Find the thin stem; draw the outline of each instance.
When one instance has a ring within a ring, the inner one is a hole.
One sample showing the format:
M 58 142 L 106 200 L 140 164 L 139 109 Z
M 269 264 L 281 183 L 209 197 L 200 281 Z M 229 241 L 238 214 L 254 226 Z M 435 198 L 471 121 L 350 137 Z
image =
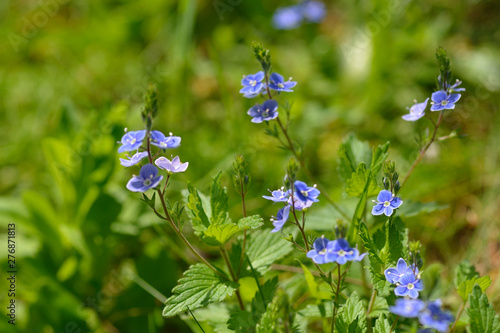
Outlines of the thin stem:
M 391 327 L 390 331 L 388 332 L 390 333 L 392 332 L 396 325 L 400 316 L 398 315 L 395 320 L 392 326 Z
M 237 277 L 239 278 L 241 271 L 241 270 L 243 263 L 245 251 L 247 234 L 247 230 L 244 230 L 243 239 L 243 244 L 242 246 L 240 259 L 237 273 Z M 246 217 L 247 215 L 246 211 L 245 196 L 243 180 L 241 178 L 240 181 L 240 193 L 242 201 L 242 209 L 243 217 Z
M 435 140 L 438 129 L 443 119 L 444 113 L 444 111 L 441 111 L 440 115 L 436 124 L 431 138 L 429 142 L 420 150 L 419 155 L 412 165 L 409 171 L 404 179 L 402 183 L 401 188 L 404 186 L 408 179 L 411 175 L 415 168 L 419 163 L 422 158 L 431 145 Z
M 341 283 L 342 283 L 341 278 L 340 264 L 337 263 L 338 278 L 337 283 L 337 288 L 335 294 L 335 300 L 333 306 L 332 322 L 331 329 L 331 333 L 335 332 L 334 331 L 336 319 L 336 317 L 338 310 L 338 296 L 340 291 L 340 287 Z M 332 281 L 332 286 L 333 284 L 333 279 Z
M 226 250 L 222 247 L 220 247 L 221 252 L 224 260 L 230 272 L 232 278 L 234 282 L 237 282 L 238 281 L 232 267 L 228 257 L 227 254 Z M 241 310 L 245 310 L 245 308 L 239 292 L 239 289 L 236 289 L 235 295 L 236 294 L 239 305 L 241 309 Z
M 461 316 L 467 302 L 465 301 L 461 306 L 458 313 L 453 325 L 450 330 L 449 332 L 451 333 L 455 331 L 456 326 L 460 317 Z
M 367 312 L 367 317 L 370 314 L 373 308 L 377 294 L 377 290 L 374 289 L 372 294 L 371 297 L 369 305 Z

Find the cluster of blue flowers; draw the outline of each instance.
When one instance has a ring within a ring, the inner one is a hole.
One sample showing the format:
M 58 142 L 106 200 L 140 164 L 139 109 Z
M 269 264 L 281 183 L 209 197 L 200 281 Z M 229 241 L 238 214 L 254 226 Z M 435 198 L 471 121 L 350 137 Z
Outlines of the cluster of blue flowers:
M 449 313 L 442 310 L 442 303 L 440 299 L 430 302 L 426 302 L 416 299 L 397 299 L 395 305 L 389 308 L 391 312 L 402 317 L 409 318 L 418 318 L 420 323 L 425 327 L 437 330 L 439 332 L 447 332 L 450 325 L 453 321 L 454 317 Z M 426 330 L 422 330 L 418 332 L 429 332 Z
M 160 131 L 154 130 L 149 133 L 145 130 L 133 131 L 125 133 L 121 140 L 121 145 L 118 150 L 119 153 L 126 152 L 135 151 L 135 154 L 131 156 L 126 155 L 127 158 L 120 158 L 120 163 L 122 166 L 129 167 L 139 164 L 144 158 L 149 157 L 150 162 L 152 162 L 150 147 L 151 144 L 159 148 L 158 152 L 163 152 L 167 149 L 176 148 L 180 146 L 181 138 L 173 135 L 166 136 Z M 157 187 L 164 177 L 159 174 L 158 168 L 165 170 L 169 174 L 187 171 L 188 163 L 181 163 L 179 157 L 177 156 L 170 160 L 164 157 L 160 157 L 155 160 L 156 166 L 151 163 L 148 163 L 142 166 L 138 175 L 134 175 L 126 185 L 127 189 L 133 192 L 144 192 L 150 189 Z M 142 147 L 145 141 L 147 142 L 146 147 Z M 148 151 L 138 151 L 142 148 Z
M 301 25 L 303 21 L 306 21 L 314 23 L 318 23 L 322 21 L 326 14 L 326 8 L 325 4 L 319 1 L 307 0 L 297 5 L 285 7 L 281 7 L 277 9 L 273 16 L 273 25 L 276 29 L 283 30 L 289 30 L 297 28 Z
M 458 92 L 465 91 L 465 88 L 459 88 L 461 81 L 457 79 L 455 83 L 452 85 L 442 82 L 441 77 L 438 77 L 439 86 L 443 88 L 434 92 L 431 96 L 431 111 L 442 111 L 448 109 L 455 109 L 455 103 L 459 100 L 461 96 Z M 407 121 L 415 121 L 425 116 L 425 110 L 428 104 L 429 98 L 427 98 L 424 102 L 418 103 L 415 99 L 415 104 L 409 108 L 406 108 L 409 110 L 409 114 L 403 115 L 402 118 Z
M 399 198 L 394 195 L 391 191 L 387 190 L 381 190 L 377 197 L 377 201 L 372 201 L 377 204 L 373 207 L 372 212 L 373 215 L 381 215 L 383 214 L 389 217 L 393 214 L 394 210 L 398 208 L 402 205 L 403 201 Z
M 293 195 L 291 190 L 286 190 L 283 188 L 271 192 L 271 196 L 263 196 L 263 198 L 276 202 L 280 202 L 285 203 L 285 206 L 279 210 L 276 217 L 270 218 L 275 228 L 270 232 L 276 232 L 280 231 L 288 219 L 292 206 L 295 211 L 303 211 L 312 206 L 313 203 L 320 201 L 316 198 L 320 195 L 320 191 L 314 186 L 310 187 L 305 183 L 301 181 L 295 181 Z
M 419 293 L 424 287 L 420 277 L 419 271 L 415 264 L 409 266 L 403 258 L 399 258 L 396 268 L 387 268 L 384 272 L 386 278 L 390 283 L 398 285 L 394 291 L 396 296 L 405 296 L 410 298 L 397 299 L 395 305 L 390 307 L 390 311 L 397 315 L 408 318 L 419 318 L 420 323 L 426 327 L 433 328 L 440 332 L 446 332 L 450 324 L 454 318 L 448 313 L 442 310 L 440 300 L 426 303 L 418 299 Z
M 307 253 L 307 257 L 312 259 L 316 264 L 335 263 L 342 265 L 349 261 L 361 261 L 367 253 L 360 254 L 358 249 L 350 247 L 348 241 L 342 238 L 330 241 L 323 236 L 314 241 L 312 250 Z

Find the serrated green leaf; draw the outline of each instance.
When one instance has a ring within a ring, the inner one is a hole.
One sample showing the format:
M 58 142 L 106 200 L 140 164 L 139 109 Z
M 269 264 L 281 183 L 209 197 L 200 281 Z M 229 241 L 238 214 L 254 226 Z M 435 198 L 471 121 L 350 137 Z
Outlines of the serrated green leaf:
M 310 304 L 298 312 L 298 314 L 304 317 L 309 318 L 323 318 L 332 317 L 333 305 L 331 301 L 326 301 L 328 302 L 322 302 L 319 304 Z
M 241 229 L 235 224 L 225 224 L 221 225 L 217 224 L 211 224 L 208 228 L 203 234 L 203 241 L 210 245 L 215 246 L 220 246 L 224 245 L 230 238 Z
M 189 192 L 188 201 L 187 207 L 190 212 L 191 220 L 193 228 L 197 233 L 201 233 L 207 230 L 210 225 L 209 220 L 205 212 L 200 196 L 197 191 L 191 183 L 188 183 L 188 188 Z
M 241 219 L 238 221 L 238 225 L 241 230 L 256 229 L 257 229 L 263 225 L 264 225 L 264 219 L 258 215 L 252 215 L 254 216 L 249 216 Z
M 374 333 L 390 333 L 391 327 L 390 323 L 384 315 L 382 315 L 376 320 L 374 329 Z
M 362 302 L 359 298 L 356 292 L 353 292 L 347 301 L 339 310 L 337 316 L 336 324 L 336 328 L 339 333 L 346 332 L 351 333 L 363 333 L 367 331 L 366 324 L 366 309 Z
M 321 299 L 331 299 L 331 294 L 320 291 L 319 286 L 319 285 L 310 270 L 297 259 L 294 259 L 299 262 L 303 270 L 305 279 L 308 286 L 308 289 L 312 298 Z
M 404 228 L 404 224 L 402 220 L 398 217 L 394 218 L 391 218 L 386 222 L 385 227 L 385 231 L 386 241 L 384 247 L 380 252 L 381 258 L 386 258 L 385 263 L 386 267 L 390 265 L 395 265 L 399 258 L 407 258 L 407 250 L 404 246 L 406 232 Z
M 365 209 L 367 198 L 368 191 L 370 184 L 371 171 L 370 170 L 367 176 L 367 180 L 363 189 L 363 191 L 359 199 L 348 230 L 347 239 L 350 244 L 356 243 L 356 237 L 359 233 L 359 225 L 363 216 L 363 213 Z
M 338 155 L 339 169 L 339 173 L 343 180 L 346 181 L 351 178 L 352 174 L 356 171 L 357 166 L 363 161 L 366 165 L 371 165 L 372 152 L 367 142 L 363 142 L 358 140 L 354 134 L 349 134 L 339 148 Z
M 270 265 L 290 252 L 293 248 L 290 242 L 284 241 L 280 233 L 270 233 L 268 229 L 264 230 L 258 230 L 247 237 L 248 245 L 247 254 L 251 262 L 254 269 L 258 272 L 262 274 L 269 270 Z
M 383 297 L 376 296 L 372 309 L 368 316 L 370 318 L 376 318 L 384 315 L 388 315 L 389 311 L 388 310 L 388 305 L 387 300 Z
M 163 316 L 167 317 L 171 317 L 183 312 L 187 311 L 187 307 L 193 310 L 206 306 L 211 303 L 220 302 L 232 295 L 235 289 L 238 288 L 238 283 L 226 279 L 220 276 L 203 264 L 197 264 L 190 267 L 184 274 L 182 278 L 178 281 L 178 285 L 172 290 L 173 294 L 165 303 L 165 307 L 163 311 Z
M 355 172 L 352 174 L 351 178 L 347 180 L 346 188 L 346 192 L 349 196 L 360 197 L 364 192 L 367 181 L 369 181 L 367 192 L 367 197 L 373 196 L 379 193 L 379 189 L 377 185 L 376 186 L 376 181 L 371 170 L 367 169 L 365 163 L 360 163 L 357 168 Z
M 474 266 L 467 261 L 462 261 L 457 267 L 455 273 L 455 280 L 454 278 L 455 287 L 459 287 L 462 283 L 475 277 L 479 277 L 479 273 L 476 270 Z
M 483 293 L 489 286 L 490 286 L 492 281 L 489 277 L 490 276 L 478 277 L 476 276 L 469 280 L 462 282 L 459 286 L 457 290 L 457 293 L 461 296 L 464 301 L 467 300 L 468 297 L 472 291 L 475 285 L 478 285 L 481 289 Z
M 375 244 L 369 234 L 368 228 L 364 222 L 361 222 L 359 229 L 359 235 L 363 242 L 363 246 L 369 251 L 370 266 L 373 267 L 376 271 L 380 271 L 384 263 L 380 257 L 379 252 Z
M 489 302 L 487 296 L 483 293 L 481 288 L 479 285 L 475 285 L 472 290 L 472 292 L 469 297 L 469 306 L 468 311 L 470 323 L 470 333 L 500 333 L 500 325 L 499 318 L 493 307 Z
M 227 189 L 221 185 L 221 176 L 222 172 L 219 172 L 213 179 L 210 190 L 211 221 L 209 221 L 213 224 L 223 224 L 227 222 L 228 216 L 228 200 Z

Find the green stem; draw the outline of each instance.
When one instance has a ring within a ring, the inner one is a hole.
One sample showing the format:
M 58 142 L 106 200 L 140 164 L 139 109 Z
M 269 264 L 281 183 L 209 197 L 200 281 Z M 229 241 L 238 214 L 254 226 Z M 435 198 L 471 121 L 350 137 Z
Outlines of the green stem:
M 390 333 L 392 332 L 396 325 L 400 316 L 398 315 L 395 320 L 392 326 L 391 327 L 390 331 L 388 332 Z
M 336 317 L 338 310 L 338 297 L 340 290 L 340 286 L 342 282 L 340 268 L 340 264 L 337 263 L 338 278 L 337 283 L 337 288 L 335 294 L 335 300 L 333 305 L 332 322 L 331 329 L 331 333 L 335 332 L 334 331 L 336 319 Z M 332 280 L 332 286 L 333 284 L 333 278 Z
M 437 133 L 439 127 L 443 119 L 444 113 L 444 111 L 441 111 L 440 115 L 436 124 L 435 125 L 434 129 L 433 134 L 430 141 L 420 150 L 419 155 L 412 165 L 409 171 L 403 181 L 401 185 L 401 189 L 403 187 L 413 172 L 415 168 L 423 157 L 431 145 L 435 140 Z
M 377 290 L 374 289 L 372 294 L 371 297 L 369 305 L 367 312 L 367 315 L 366 313 L 367 317 L 371 312 L 373 308 L 377 294 Z
M 461 306 L 458 313 L 453 325 L 450 330 L 449 332 L 451 333 L 454 332 L 459 319 L 462 314 L 462 313 L 465 308 L 465 306 L 467 302 L 466 300 Z
M 239 278 L 243 264 L 244 257 L 246 244 L 247 232 L 248 231 L 244 230 L 243 239 L 243 244 L 242 246 L 240 259 L 237 273 L 237 277 L 239 280 Z M 245 196 L 243 180 L 241 178 L 240 180 L 240 188 L 241 192 L 240 192 L 242 200 L 242 209 L 243 217 L 247 217 L 245 201 Z
M 227 254 L 226 250 L 222 247 L 220 247 L 221 252 L 224 260 L 230 272 L 230 274 L 234 282 L 238 282 L 238 279 L 237 279 L 235 274 L 228 257 Z M 245 308 L 239 292 L 239 289 L 236 289 L 235 295 L 236 294 L 239 305 L 241 310 L 245 310 Z

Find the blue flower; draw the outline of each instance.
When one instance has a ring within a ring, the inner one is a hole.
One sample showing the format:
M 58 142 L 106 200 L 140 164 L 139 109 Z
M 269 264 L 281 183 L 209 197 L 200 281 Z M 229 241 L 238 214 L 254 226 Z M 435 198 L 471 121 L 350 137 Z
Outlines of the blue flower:
M 271 231 L 272 233 L 280 231 L 288 219 L 289 217 L 290 208 L 289 204 L 278 211 L 277 216 L 277 217 L 270 218 L 275 228 Z
M 290 30 L 299 27 L 303 19 L 302 10 L 300 4 L 295 6 L 285 7 L 278 8 L 274 14 L 272 19 L 273 25 L 276 29 L 283 30 Z
M 394 291 L 397 296 L 408 296 L 411 298 L 418 298 L 419 293 L 418 292 L 423 290 L 423 283 L 417 278 L 413 272 L 409 272 L 400 277 L 398 282 L 398 286 L 396 287 Z
M 302 5 L 302 12 L 305 19 L 310 22 L 318 23 L 322 21 L 326 14 L 326 8 L 325 4 L 319 1 L 305 1 Z
M 121 158 L 119 159 L 122 166 L 129 167 L 135 165 L 141 161 L 141 160 L 147 156 L 148 156 L 148 153 L 146 152 L 139 152 L 130 157 L 127 154 L 126 156 L 130 159 L 125 159 Z
M 151 131 L 151 144 L 152 144 L 162 149 L 175 148 L 179 147 L 180 146 L 181 138 L 177 136 L 172 136 L 171 132 L 169 136 L 165 136 L 162 132 L 156 130 L 152 130 L 154 131 Z
M 244 76 L 242 80 L 241 81 L 242 86 L 243 84 L 243 88 L 241 88 L 240 93 L 242 93 L 248 98 L 254 97 L 258 95 L 261 91 L 264 86 L 263 80 L 265 76 L 263 71 L 259 71 L 258 73 L 251 75 Z
M 455 84 L 452 85 L 446 84 L 447 90 L 449 90 L 450 93 L 455 92 L 459 92 L 467 90 L 464 88 L 456 88 L 462 84 L 462 81 L 461 81 L 457 79 L 455 83 Z
M 309 187 L 308 188 L 307 184 L 301 181 L 295 181 L 294 185 L 295 189 L 295 196 L 304 202 L 310 201 L 315 202 L 320 201 L 316 198 L 319 196 L 320 192 L 316 187 L 317 186 Z
M 425 109 L 426 109 L 429 98 L 427 98 L 424 102 L 420 103 L 416 103 L 410 108 L 406 108 L 409 110 L 409 114 L 405 115 L 402 116 L 403 119 L 407 121 L 415 121 L 419 119 L 425 115 Z
M 121 141 L 122 145 L 118 150 L 119 153 L 127 151 L 132 151 L 137 150 L 141 146 L 144 139 L 146 135 L 146 130 L 141 130 L 139 131 L 132 131 L 128 132 L 122 137 Z
M 294 210 L 297 211 L 301 211 L 306 210 L 311 207 L 314 202 L 311 200 L 309 200 L 305 202 L 301 200 L 295 196 L 293 198 L 293 203 L 291 195 L 288 199 L 288 204 L 291 205 L 293 204 Z
M 292 88 L 298 83 L 290 80 L 285 82 L 283 76 L 277 73 L 272 73 L 269 78 L 269 88 L 276 91 L 291 92 L 293 92 Z
M 358 249 L 350 247 L 348 242 L 344 239 L 340 238 L 339 239 L 332 241 L 327 244 L 327 253 L 326 255 L 328 262 L 336 262 L 341 265 L 346 263 L 348 261 L 361 261 L 367 253 L 362 254 L 360 255 Z
M 289 191 L 283 191 L 284 188 L 281 189 L 273 191 L 272 192 L 269 190 L 267 190 L 271 192 L 271 193 L 271 196 L 263 196 L 264 199 L 270 200 L 274 202 L 287 202 L 289 198 Z
M 316 239 L 313 244 L 313 249 L 309 251 L 306 255 L 307 257 L 312 259 L 316 264 L 322 264 L 326 263 L 331 262 L 326 259 L 327 247 L 327 245 L 331 242 L 323 236 L 321 237 Z
M 400 198 L 393 196 L 391 192 L 387 190 L 381 190 L 377 198 L 377 201 L 372 201 L 376 203 L 372 210 L 372 215 L 380 215 L 384 214 L 387 216 L 391 216 L 394 210 L 401 206 L 403 202 Z
M 408 266 L 403 258 L 400 258 L 397 263 L 397 267 L 395 268 L 389 268 L 384 271 L 385 276 L 387 280 L 388 281 L 393 284 L 395 284 L 399 281 L 402 276 L 408 273 L 414 273 L 417 277 L 418 275 L 418 268 L 416 268 L 414 264 L 410 267 Z
M 133 176 L 129 181 L 126 186 L 127 189 L 133 192 L 144 192 L 150 189 L 155 187 L 159 184 L 163 177 L 162 175 L 158 176 L 158 169 L 152 164 L 148 163 L 141 168 L 139 176 Z
M 460 99 L 461 95 L 462 94 L 452 94 L 448 95 L 445 91 L 441 90 L 434 92 L 431 97 L 432 101 L 431 111 L 440 111 L 446 109 L 454 109 L 455 107 L 455 103 Z
M 268 121 L 274 119 L 278 117 L 278 113 L 277 111 L 278 107 L 278 103 L 274 100 L 271 99 L 266 101 L 261 105 L 258 104 L 249 109 L 247 114 L 254 118 L 251 121 L 254 123 L 260 123 L 264 121 Z
M 440 300 L 436 300 L 428 303 L 426 309 L 420 313 L 419 318 L 420 323 L 425 326 L 435 329 L 440 332 L 447 332 L 450 325 L 454 319 L 454 318 L 450 313 L 442 311 L 441 306 L 442 304 Z
M 420 311 L 424 309 L 425 305 L 423 301 L 416 299 L 397 299 L 394 306 L 390 306 L 389 309 L 390 312 L 402 317 L 409 318 L 414 318 L 418 317 Z
M 179 158 L 180 157 L 176 156 L 171 161 L 168 159 L 164 157 L 160 157 L 156 159 L 155 163 L 158 167 L 167 171 L 170 173 L 177 173 L 184 172 L 188 169 L 189 162 L 183 163 L 181 163 Z

